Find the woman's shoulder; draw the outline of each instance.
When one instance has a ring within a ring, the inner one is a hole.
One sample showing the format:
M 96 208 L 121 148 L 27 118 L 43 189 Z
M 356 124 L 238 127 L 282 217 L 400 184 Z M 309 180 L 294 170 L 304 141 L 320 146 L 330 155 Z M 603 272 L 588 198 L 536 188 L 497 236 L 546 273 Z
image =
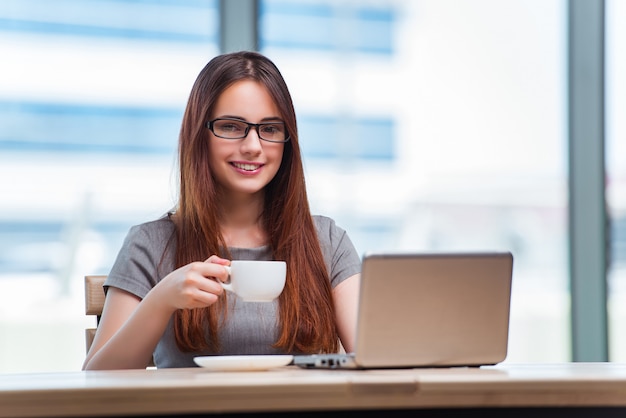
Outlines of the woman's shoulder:
M 360 259 L 354 246 L 346 231 L 337 225 L 334 219 L 327 216 L 320 216 L 318 215 L 313 217 L 323 255 L 326 261 L 331 280 L 332 286 L 334 287 L 347 278 L 352 276 L 360 271 Z
M 331 218 L 327 216 L 321 215 L 312 215 L 313 220 L 316 228 L 318 232 L 331 230 L 332 229 L 336 227 L 337 227 L 335 221 Z
M 312 215 L 315 227 L 319 238 L 324 241 L 332 241 L 336 239 L 339 239 L 345 235 L 346 231 L 342 228 L 338 226 L 334 219 L 327 216 L 321 215 Z
M 137 224 L 131 228 L 148 231 L 164 231 L 169 232 L 173 231 L 175 227 L 173 222 L 171 218 L 172 213 L 167 213 L 158 218 Z
M 131 226 L 129 233 L 130 237 L 140 238 L 142 237 L 159 241 L 171 237 L 175 229 L 174 223 L 171 219 L 171 214 L 168 213 L 156 219 Z
M 173 269 L 171 252 L 167 252 L 173 237 L 174 225 L 167 214 L 157 219 L 132 226 L 129 231 L 119 252 L 116 260 L 104 285 L 118 287 L 128 291 L 142 298 L 146 295 L 150 288 L 154 286 L 162 277 Z

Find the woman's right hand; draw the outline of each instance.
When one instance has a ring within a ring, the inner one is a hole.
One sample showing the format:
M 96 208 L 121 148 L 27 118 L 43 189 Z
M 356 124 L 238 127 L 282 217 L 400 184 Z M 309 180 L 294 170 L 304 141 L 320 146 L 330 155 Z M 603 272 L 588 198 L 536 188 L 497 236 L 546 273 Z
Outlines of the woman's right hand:
M 151 291 L 151 297 L 159 299 L 160 303 L 173 312 L 178 309 L 186 309 L 201 308 L 209 306 L 216 302 L 224 290 L 219 281 L 224 282 L 228 280 L 228 271 L 223 267 L 231 264 L 229 260 L 213 255 L 203 262 L 192 262 L 172 272 L 162 279 Z

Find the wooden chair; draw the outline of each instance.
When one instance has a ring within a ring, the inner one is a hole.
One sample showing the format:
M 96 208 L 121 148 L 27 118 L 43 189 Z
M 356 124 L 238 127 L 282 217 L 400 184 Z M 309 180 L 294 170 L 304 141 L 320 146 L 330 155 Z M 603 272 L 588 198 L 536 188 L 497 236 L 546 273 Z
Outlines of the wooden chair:
M 85 330 L 86 346 L 86 352 L 88 352 L 93 342 L 103 309 L 105 298 L 103 284 L 107 276 L 105 275 L 87 275 L 85 278 L 85 311 L 86 315 L 92 315 L 96 317 L 96 328 L 88 328 Z M 153 368 L 155 363 L 151 361 L 148 367 Z
M 107 276 L 103 275 L 87 275 L 85 278 L 85 311 L 86 315 L 92 315 L 96 317 L 96 328 L 88 328 L 85 330 L 86 346 L 86 352 L 88 352 L 95 335 L 97 326 L 99 323 L 103 308 L 105 297 L 103 288 L 103 284 Z

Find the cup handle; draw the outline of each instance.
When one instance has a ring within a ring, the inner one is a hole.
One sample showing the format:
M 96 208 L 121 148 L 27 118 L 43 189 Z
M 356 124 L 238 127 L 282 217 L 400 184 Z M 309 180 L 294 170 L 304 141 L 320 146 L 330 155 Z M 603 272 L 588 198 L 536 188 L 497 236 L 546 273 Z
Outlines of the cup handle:
M 228 281 L 229 282 L 222 282 L 221 280 L 217 280 L 220 285 L 226 290 L 233 292 L 234 292 L 234 288 L 233 290 L 231 279 L 230 281 L 231 270 L 230 266 L 224 266 L 224 267 L 228 273 L 229 276 Z

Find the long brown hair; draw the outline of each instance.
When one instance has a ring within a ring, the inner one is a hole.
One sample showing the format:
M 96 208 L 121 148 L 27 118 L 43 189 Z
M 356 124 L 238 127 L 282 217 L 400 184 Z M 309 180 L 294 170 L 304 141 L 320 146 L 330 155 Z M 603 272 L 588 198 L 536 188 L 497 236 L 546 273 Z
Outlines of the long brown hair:
M 221 93 L 235 82 L 246 79 L 258 82 L 265 86 L 278 107 L 291 140 L 285 144 L 280 170 L 266 187 L 262 222 L 268 236 L 273 258 L 287 262 L 287 274 L 285 287 L 279 299 L 279 337 L 273 346 L 287 352 L 335 352 L 338 348 L 338 335 L 335 323 L 330 281 L 308 204 L 295 113 L 290 93 L 278 68 L 266 56 L 253 52 L 245 51 L 216 56 L 203 68 L 193 86 L 183 118 L 179 141 L 180 193 L 177 210 L 174 216 L 177 242 L 175 256 L 176 267 L 203 260 L 214 254 L 228 257 L 229 253 L 217 218 L 219 202 L 216 183 L 209 162 L 208 130 L 206 124 Z M 204 309 L 180 310 L 175 313 L 174 324 L 176 341 L 180 349 L 186 351 L 199 351 L 203 349 L 219 349 L 218 332 L 220 315 L 225 316 L 227 300 L 224 295 L 216 304 Z

